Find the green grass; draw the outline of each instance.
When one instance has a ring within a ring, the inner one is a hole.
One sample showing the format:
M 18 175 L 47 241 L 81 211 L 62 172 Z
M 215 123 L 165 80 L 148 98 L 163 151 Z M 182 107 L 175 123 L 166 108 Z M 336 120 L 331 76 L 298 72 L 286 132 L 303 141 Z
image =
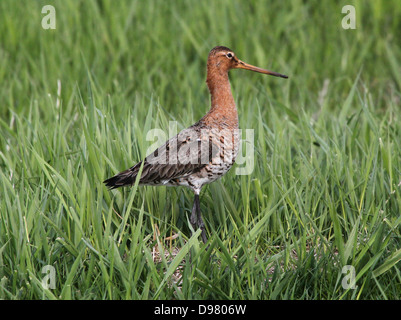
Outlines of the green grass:
M 2 0 L 0 4 L 0 248 L 0 299 L 401 299 L 401 283 L 401 113 L 400 109 L 401 89 L 401 6 L 398 1 L 290 1 L 189 1 L 178 4 L 167 1 L 26 1 Z M 287 80 L 239 70 L 229 73 L 238 108 L 241 129 L 254 129 L 255 167 L 251 175 L 238 176 L 233 169 L 223 179 L 205 188 L 201 195 L 201 208 L 210 239 L 208 248 L 200 242 L 199 232 L 191 237 L 188 220 L 193 202 L 193 193 L 183 188 L 145 187 L 108 191 L 101 181 L 141 160 L 153 141 L 146 141 L 146 133 L 155 127 L 168 131 L 169 121 L 178 121 L 179 130 L 199 120 L 209 108 L 209 97 L 205 82 L 205 67 L 208 51 L 216 45 L 229 46 L 244 61 L 289 75 Z M 52 3 L 56 9 L 56 30 L 41 29 L 41 6 Z M 357 29 L 342 30 L 342 5 L 354 4 L 357 15 Z M 56 284 L 54 289 L 42 288 L 42 268 L 47 265 L 55 267 Z M 342 268 L 347 265 L 355 267 L 356 289 L 344 289 Z M 163 239 L 177 234 L 177 239 L 167 241 Z

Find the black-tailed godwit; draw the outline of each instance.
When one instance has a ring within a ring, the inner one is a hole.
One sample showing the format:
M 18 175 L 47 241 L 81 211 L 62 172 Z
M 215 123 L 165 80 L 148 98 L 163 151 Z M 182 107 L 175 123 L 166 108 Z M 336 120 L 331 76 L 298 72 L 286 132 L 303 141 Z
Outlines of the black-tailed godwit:
M 134 166 L 104 181 L 107 186 L 113 189 L 124 186 L 131 186 L 135 183 L 139 169 L 143 166 L 139 184 L 157 186 L 161 185 L 168 186 L 185 186 L 191 189 L 195 195 L 190 222 L 194 230 L 200 228 L 203 242 L 207 242 L 205 227 L 201 214 L 199 195 L 203 186 L 214 181 L 224 175 L 234 164 L 239 148 L 240 140 L 239 136 L 238 115 L 235 102 L 232 95 L 228 75 L 228 71 L 232 69 L 244 69 L 284 78 L 288 76 L 250 65 L 238 59 L 232 50 L 223 46 L 217 46 L 209 52 L 207 64 L 207 78 L 206 82 L 211 96 L 211 107 L 208 113 L 196 123 L 178 134 Z

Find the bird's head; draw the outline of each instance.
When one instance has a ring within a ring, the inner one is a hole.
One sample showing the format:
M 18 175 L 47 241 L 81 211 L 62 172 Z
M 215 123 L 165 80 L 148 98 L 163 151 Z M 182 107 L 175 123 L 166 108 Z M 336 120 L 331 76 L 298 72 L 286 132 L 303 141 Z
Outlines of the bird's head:
M 208 58 L 208 72 L 217 72 L 222 74 L 227 72 L 232 69 L 242 69 L 249 70 L 261 73 L 270 75 L 284 78 L 288 78 L 287 76 L 279 73 L 260 68 L 246 63 L 237 58 L 234 52 L 230 49 L 226 47 L 222 46 L 217 46 L 210 51 Z

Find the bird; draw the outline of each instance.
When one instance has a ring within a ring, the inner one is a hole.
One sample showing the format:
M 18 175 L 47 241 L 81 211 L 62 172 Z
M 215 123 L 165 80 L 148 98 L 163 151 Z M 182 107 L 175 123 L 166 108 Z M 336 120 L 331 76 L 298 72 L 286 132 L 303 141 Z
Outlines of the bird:
M 201 229 L 202 242 L 207 243 L 206 227 L 201 215 L 200 200 L 201 189 L 206 185 L 220 178 L 230 170 L 234 164 L 240 147 L 238 112 L 231 90 L 228 73 L 232 69 L 243 69 L 283 78 L 288 78 L 288 76 L 251 65 L 238 59 L 234 51 L 224 46 L 216 46 L 208 53 L 206 82 L 211 98 L 211 105 L 209 111 L 197 122 L 168 140 L 144 159 L 128 169 L 104 181 L 105 185 L 111 189 L 127 186 L 133 186 L 140 171 L 139 185 L 164 186 L 186 186 L 194 192 L 194 200 L 190 220 L 193 231 Z

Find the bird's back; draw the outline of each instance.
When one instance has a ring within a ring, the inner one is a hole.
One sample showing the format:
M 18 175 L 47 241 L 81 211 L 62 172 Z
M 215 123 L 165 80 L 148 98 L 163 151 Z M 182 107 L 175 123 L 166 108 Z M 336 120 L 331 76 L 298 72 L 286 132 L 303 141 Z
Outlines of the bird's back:
M 139 184 L 146 185 L 160 185 L 175 186 L 179 185 L 186 186 L 194 190 L 199 189 L 205 184 L 213 181 L 225 174 L 232 166 L 238 153 L 239 145 L 239 139 L 238 128 L 227 128 L 223 127 L 219 128 L 208 126 L 203 119 L 171 138 L 140 162 L 129 169 L 124 171 L 105 181 L 106 185 L 111 188 L 116 188 L 134 184 L 141 167 L 143 166 Z

